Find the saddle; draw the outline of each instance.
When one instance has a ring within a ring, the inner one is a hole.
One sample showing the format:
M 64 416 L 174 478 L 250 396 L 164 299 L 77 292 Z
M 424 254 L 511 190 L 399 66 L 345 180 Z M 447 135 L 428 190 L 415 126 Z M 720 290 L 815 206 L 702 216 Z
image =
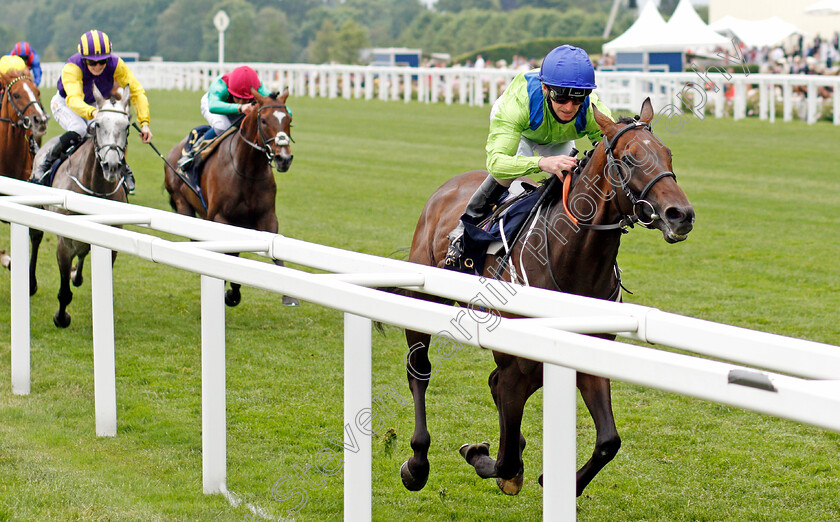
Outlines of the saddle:
M 177 164 L 176 175 L 198 196 L 201 203 L 206 210 L 207 206 L 201 190 L 200 182 L 202 167 L 207 158 L 215 151 L 224 138 L 238 130 L 240 122 L 236 122 L 220 135 L 206 141 L 202 138 L 210 128 L 209 124 L 198 126 L 191 130 L 188 135 L 187 140 L 181 152 L 181 157 Z
M 465 225 L 464 240 L 464 251 L 459 271 L 479 276 L 483 272 L 485 259 L 488 254 L 496 254 L 505 248 L 505 243 L 511 241 L 521 227 L 525 225 L 525 221 L 545 188 L 527 184 L 517 180 L 511 186 L 508 191 L 501 196 L 492 214 L 477 224 L 471 223 L 468 217 L 464 219 Z
M 49 187 L 51 187 L 58 169 L 63 163 L 69 159 L 71 155 L 89 139 L 88 136 L 84 136 L 77 144 L 72 146 L 61 154 L 58 159 L 54 160 L 49 169 L 40 181 L 40 184 Z

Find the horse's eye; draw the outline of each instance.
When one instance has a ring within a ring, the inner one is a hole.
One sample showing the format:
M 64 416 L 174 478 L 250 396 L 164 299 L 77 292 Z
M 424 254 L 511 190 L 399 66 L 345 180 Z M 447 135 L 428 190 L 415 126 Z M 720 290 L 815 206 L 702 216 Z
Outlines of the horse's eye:
M 267 123 L 266 119 L 262 118 L 260 118 L 260 122 L 263 126 L 264 125 Z

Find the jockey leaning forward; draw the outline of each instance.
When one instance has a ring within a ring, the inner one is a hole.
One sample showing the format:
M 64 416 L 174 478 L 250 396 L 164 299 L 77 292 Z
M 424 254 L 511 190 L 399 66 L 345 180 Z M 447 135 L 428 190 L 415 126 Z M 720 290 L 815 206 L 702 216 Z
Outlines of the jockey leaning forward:
M 489 133 L 486 144 L 488 176 L 471 198 L 459 223 L 449 235 L 450 245 L 444 263 L 444 267 L 459 267 L 463 250 L 464 218 L 477 225 L 517 177 L 543 172 L 561 178 L 577 165 L 577 159 L 569 155 L 577 139 L 586 136 L 593 144 L 602 138 L 601 131 L 594 118 L 593 106 L 611 118 L 611 112 L 592 91 L 596 86 L 593 66 L 586 52 L 574 46 L 564 45 L 551 50 L 543 61 L 540 69 L 518 74 L 491 108 Z
M 51 110 L 57 122 L 66 132 L 57 140 L 51 140 L 45 147 L 52 146 L 41 162 L 34 166 L 30 180 L 40 182 L 54 162 L 71 147 L 78 144 L 87 132 L 89 123 L 97 112 L 93 90 L 94 84 L 103 97 L 109 97 L 114 86 L 120 87 L 129 86 L 131 99 L 141 131 L 140 136 L 143 143 L 149 143 L 153 136 L 149 126 L 149 103 L 144 89 L 122 59 L 112 54 L 112 45 L 106 33 L 96 30 L 92 30 L 82 35 L 77 48 L 78 52 L 70 57 L 62 68 L 57 94 L 51 99 Z M 126 188 L 130 194 L 134 191 L 134 177 L 126 163 L 124 176 Z
M 8 54 L 8 55 L 21 57 L 24 61 L 27 68 L 28 68 L 32 75 L 33 80 L 36 86 L 40 86 L 42 75 L 42 71 L 40 62 L 40 58 L 37 52 L 32 48 L 28 42 L 22 41 L 16 43 Z
M 215 80 L 200 100 L 200 108 L 202 115 L 207 121 L 211 128 L 206 132 L 200 141 L 208 142 L 221 135 L 231 126 L 238 115 L 246 115 L 254 110 L 254 97 L 251 91 L 252 87 L 265 97 L 270 94 L 260 80 L 255 70 L 248 66 L 240 66 Z M 179 166 L 183 167 L 193 160 L 195 152 L 199 149 L 197 142 L 179 161 Z

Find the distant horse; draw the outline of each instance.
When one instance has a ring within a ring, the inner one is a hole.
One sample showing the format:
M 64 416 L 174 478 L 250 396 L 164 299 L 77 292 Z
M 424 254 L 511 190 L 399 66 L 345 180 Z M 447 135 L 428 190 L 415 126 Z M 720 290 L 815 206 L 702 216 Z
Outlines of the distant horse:
M 633 222 L 661 230 L 667 243 L 683 241 L 694 226 L 694 210 L 678 185 L 672 169 L 670 150 L 652 133 L 649 124 L 654 114 L 649 98 L 642 105 L 640 120 L 623 119 L 616 123 L 595 109 L 595 118 L 605 137 L 597 146 L 580 172 L 580 181 L 571 186 L 573 176 L 567 175 L 562 196 L 537 216 L 532 235 L 525 235 L 512 246 L 511 268 L 499 270 L 500 256 L 487 256 L 483 275 L 489 277 L 501 271 L 503 280 L 527 281 L 532 286 L 597 298 L 615 300 L 621 295 L 616 260 L 621 235 Z M 489 378 L 489 386 L 499 413 L 500 437 L 497 459 L 490 458 L 488 443 L 462 445 L 460 453 L 482 478 L 496 478 L 500 488 L 507 494 L 517 494 L 522 487 L 524 438 L 520 430 L 526 400 L 543 384 L 542 363 L 494 352 L 496 366 Z M 448 245 L 447 233 L 454 227 L 468 200 L 488 173 L 483 171 L 471 171 L 453 178 L 438 189 L 427 202 L 418 223 L 410 251 L 410 262 L 442 267 Z M 425 409 L 425 395 L 431 370 L 428 354 L 430 334 L 406 330 L 406 337 L 410 350 L 407 360 L 408 380 L 415 405 L 415 427 L 411 441 L 413 456 L 401 466 L 401 477 L 407 490 L 421 490 L 429 475 L 428 449 L 430 442 Z M 591 457 L 576 474 L 578 496 L 594 477 L 616 454 L 620 446 L 611 405 L 610 383 L 608 379 L 578 372 L 576 382 L 597 429 L 595 448 Z M 534 233 L 542 237 L 539 248 L 527 243 Z M 566 206 L 579 209 L 576 216 Z M 601 335 L 605 338 L 614 339 L 615 335 Z
M 23 70 L 11 70 L 0 74 L 0 132 L 0 175 L 22 180 L 28 179 L 32 168 L 33 140 L 37 140 L 46 133 L 48 118 L 40 102 L 40 91 L 33 81 L 29 73 Z
M 130 119 L 130 88 L 127 86 L 117 91 L 119 95 L 105 99 L 94 86 L 95 105 L 98 111 L 88 126 L 88 137 L 56 170 L 53 187 L 121 202 L 127 202 L 126 190 L 124 186 L 125 166 L 124 162 Z M 74 286 L 80 286 L 83 281 L 83 267 L 85 258 L 90 250 L 89 244 L 59 236 L 56 256 L 60 273 L 59 308 L 53 318 L 55 325 L 62 328 L 68 327 L 72 318 L 66 310 L 73 297 L 70 287 L 71 277 Z M 36 267 L 38 252 L 43 235 L 42 231 L 31 229 L 32 254 L 30 264 L 30 293 L 34 294 L 37 290 Z M 50 208 L 58 213 L 70 214 L 64 209 Z M 78 259 L 77 266 L 71 266 L 74 258 Z M 116 259 L 116 252 L 113 252 L 112 261 Z M 50 147 L 46 145 L 42 151 L 47 151 Z
M 170 195 L 170 204 L 177 213 L 192 216 L 199 215 L 204 219 L 277 234 L 278 222 L 275 211 L 276 187 L 272 167 L 281 172 L 287 172 L 293 159 L 290 147 L 290 129 L 292 117 L 285 104 L 289 94 L 287 89 L 281 96 L 275 93 L 265 97 L 252 88 L 256 107 L 242 120 L 239 130 L 228 135 L 217 144 L 214 151 L 203 163 L 200 184 L 201 192 L 206 199 L 206 209 L 198 196 L 169 165 L 176 165 L 188 138 L 185 138 L 168 153 L 168 163 L 165 167 L 165 186 Z M 231 282 L 231 288 L 225 294 L 225 304 L 235 306 L 241 301 L 240 284 Z M 294 297 L 283 296 L 283 305 L 296 306 L 300 303 Z M 285 266 L 281 260 L 273 260 L 279 266 Z

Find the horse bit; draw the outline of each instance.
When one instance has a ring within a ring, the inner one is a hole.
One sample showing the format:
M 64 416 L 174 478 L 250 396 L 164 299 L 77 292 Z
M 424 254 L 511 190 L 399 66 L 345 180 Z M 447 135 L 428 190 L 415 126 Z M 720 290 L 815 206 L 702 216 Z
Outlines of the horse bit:
M 268 145 L 271 140 L 267 139 L 258 120 L 257 125 L 259 135 L 262 142 L 262 146 L 248 140 L 242 133 L 242 128 L 240 125 L 239 133 L 242 140 L 253 148 L 266 154 L 269 164 L 272 165 L 276 154 Z M 273 140 L 278 147 L 289 146 L 291 141 L 291 137 L 281 130 Z M 260 119 L 260 113 L 266 109 L 283 109 L 288 110 L 286 105 L 266 105 L 259 108 L 257 114 L 257 118 Z

